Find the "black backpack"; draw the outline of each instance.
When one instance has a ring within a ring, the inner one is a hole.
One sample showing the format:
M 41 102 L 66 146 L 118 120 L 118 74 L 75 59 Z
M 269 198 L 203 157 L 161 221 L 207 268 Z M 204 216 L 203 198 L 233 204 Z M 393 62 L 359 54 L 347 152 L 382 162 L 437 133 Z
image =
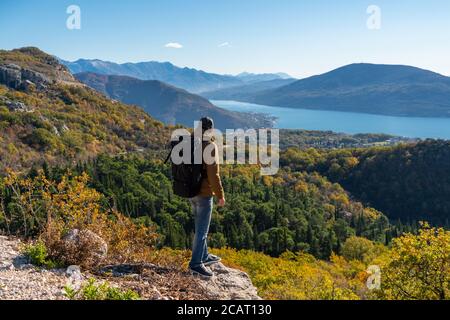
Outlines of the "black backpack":
M 190 139 L 191 145 L 191 162 L 189 163 L 174 164 L 173 161 L 171 168 L 174 194 L 184 198 L 191 198 L 197 196 L 200 192 L 202 180 L 206 176 L 206 172 L 204 169 L 203 163 L 199 164 L 194 164 L 194 153 L 197 148 L 202 148 L 202 142 L 196 142 L 193 136 L 189 135 L 190 136 L 180 136 L 178 141 L 171 141 L 171 150 L 165 162 L 167 162 L 171 157 L 172 151 L 174 147 L 185 139 Z

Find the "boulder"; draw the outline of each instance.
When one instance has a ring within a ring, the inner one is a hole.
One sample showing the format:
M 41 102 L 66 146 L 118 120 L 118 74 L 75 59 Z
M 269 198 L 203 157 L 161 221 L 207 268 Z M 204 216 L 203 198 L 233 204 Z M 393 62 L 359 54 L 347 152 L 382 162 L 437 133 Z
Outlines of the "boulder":
M 261 300 L 257 293 L 257 289 L 253 285 L 249 276 L 245 272 L 227 267 L 221 263 L 217 263 L 209 267 L 214 274 L 214 276 L 209 279 L 195 276 L 199 284 L 211 299 L 218 300 Z
M 107 256 L 108 247 L 106 242 L 97 234 L 89 230 L 84 230 L 72 229 L 62 238 L 63 245 L 62 247 L 61 258 L 65 263 L 73 265 L 78 265 L 89 268 L 98 266 L 104 261 Z

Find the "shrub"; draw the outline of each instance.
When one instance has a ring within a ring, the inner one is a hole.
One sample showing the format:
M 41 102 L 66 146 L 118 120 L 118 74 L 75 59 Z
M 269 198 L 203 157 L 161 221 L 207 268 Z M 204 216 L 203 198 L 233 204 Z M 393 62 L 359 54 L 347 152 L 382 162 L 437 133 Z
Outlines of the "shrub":
M 359 299 L 359 291 L 363 289 L 363 282 L 357 281 L 352 277 L 346 277 L 333 265 L 319 260 L 308 254 L 287 252 L 278 258 L 274 258 L 261 253 L 245 250 L 236 251 L 235 249 L 224 248 L 220 249 L 213 249 L 212 252 L 222 257 L 224 263 L 231 267 L 237 268 L 246 271 L 250 277 L 253 283 L 258 289 L 258 294 L 265 299 L 300 300 L 348 300 Z
M 125 290 L 119 288 L 111 287 L 108 282 L 98 283 L 92 277 L 78 290 L 75 289 L 69 286 L 64 287 L 64 291 L 65 295 L 71 300 L 138 300 L 140 297 L 138 293 L 134 291 L 129 289 Z
M 46 246 L 45 245 L 42 241 L 39 241 L 34 244 L 33 244 L 26 246 L 24 252 L 30 261 L 34 265 L 51 269 L 55 268 L 59 266 L 59 264 L 53 260 L 49 258 Z
M 46 150 L 51 150 L 57 147 L 58 145 L 58 140 L 56 136 L 46 129 L 42 128 L 38 128 L 33 131 L 26 139 L 26 141 L 29 145 L 38 147 L 39 148 Z
M 365 238 L 353 236 L 346 240 L 342 247 L 342 252 L 341 250 L 342 255 L 345 259 L 349 261 L 353 260 L 364 261 L 370 256 L 373 251 L 375 247 L 373 242 Z
M 135 224 L 131 218 L 126 217 L 117 211 L 104 209 L 101 204 L 103 198 L 101 194 L 87 186 L 88 176 L 84 174 L 74 177 L 65 174 L 59 182 L 48 180 L 45 176 L 43 171 L 39 171 L 35 177 L 23 179 L 10 171 L 3 182 L 8 193 L 12 195 L 12 201 L 7 206 L 6 210 L 1 209 L 0 222 L 7 221 L 10 231 L 26 237 L 38 235 L 45 246 L 46 252 L 49 258 L 60 262 L 65 265 L 70 264 L 71 258 L 67 256 L 67 251 L 63 239 L 69 230 L 78 229 L 82 233 L 87 230 L 97 235 L 106 242 L 108 249 L 107 261 L 121 263 L 137 261 L 145 261 L 151 254 L 158 237 L 152 226 L 146 226 L 142 224 Z M 37 252 L 44 253 L 43 248 L 39 246 L 42 250 Z

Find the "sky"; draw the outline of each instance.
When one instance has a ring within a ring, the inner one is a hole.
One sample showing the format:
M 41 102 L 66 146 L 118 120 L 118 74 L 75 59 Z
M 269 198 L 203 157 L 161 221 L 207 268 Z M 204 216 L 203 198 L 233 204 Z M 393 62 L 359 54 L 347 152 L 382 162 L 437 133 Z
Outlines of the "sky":
M 412 65 L 450 76 L 450 0 L 345 0 L 341 1 L 305 0 L 111 0 L 0 0 L 0 49 L 11 49 L 26 46 L 36 46 L 49 53 L 70 61 L 81 58 L 106 60 L 115 62 L 168 61 L 182 67 L 190 67 L 221 74 L 284 72 L 299 78 L 322 73 L 347 64 L 361 62 Z M 80 7 L 80 29 L 67 29 L 68 14 L 67 9 L 71 4 Z M 380 9 L 380 19 L 366 11 L 371 4 Z M 368 19 L 381 23 L 367 25 Z

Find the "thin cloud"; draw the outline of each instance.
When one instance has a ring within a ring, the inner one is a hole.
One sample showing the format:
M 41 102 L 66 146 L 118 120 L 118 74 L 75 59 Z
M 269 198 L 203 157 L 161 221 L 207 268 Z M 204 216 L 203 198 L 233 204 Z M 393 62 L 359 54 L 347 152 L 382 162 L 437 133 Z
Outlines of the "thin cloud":
M 221 47 L 227 47 L 231 46 L 229 42 L 224 42 L 218 45 L 219 49 Z
M 172 43 L 168 43 L 164 46 L 167 48 L 179 49 L 183 48 L 183 45 L 179 44 L 181 43 L 174 42 L 170 42 Z

